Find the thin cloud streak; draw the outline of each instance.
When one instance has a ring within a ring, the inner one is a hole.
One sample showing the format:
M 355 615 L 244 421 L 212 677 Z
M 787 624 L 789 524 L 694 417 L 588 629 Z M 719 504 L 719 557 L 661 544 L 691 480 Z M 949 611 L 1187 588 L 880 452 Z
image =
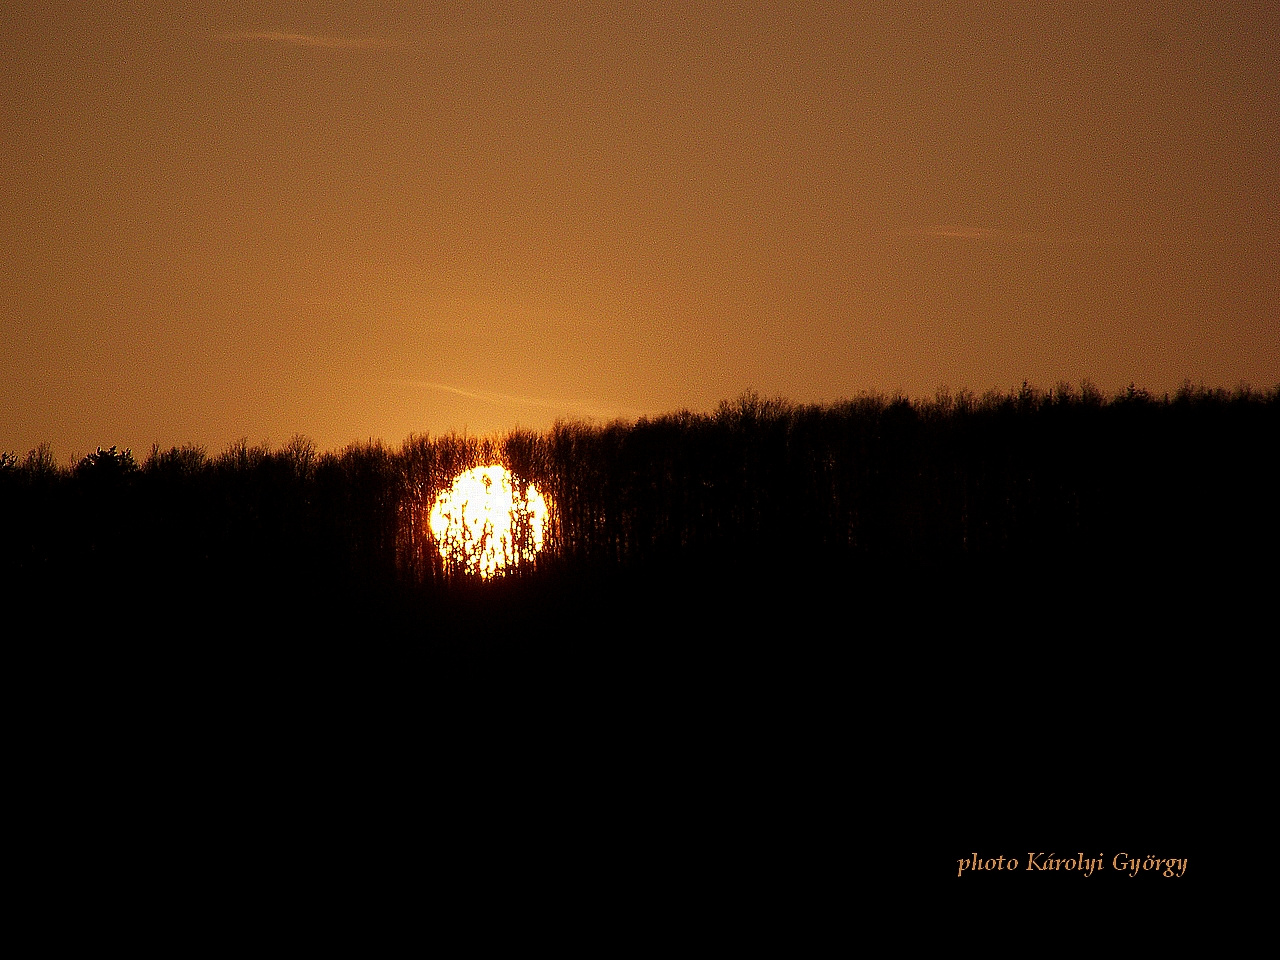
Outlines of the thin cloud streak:
M 1164 245 L 1203 242 L 1208 243 L 1223 242 L 1228 238 L 1187 232 L 1137 236 L 1114 231 L 1093 236 L 1073 235 L 1053 235 L 1042 233 L 1029 233 L 997 228 L 957 224 L 936 224 L 925 226 L 907 226 L 894 231 L 897 236 L 919 239 L 948 241 L 1071 246 L 1089 245 L 1097 247 L 1120 246 L 1137 243 Z
M 391 39 L 371 37 L 343 37 L 293 33 L 281 31 L 243 31 L 239 32 L 217 34 L 216 39 L 228 42 L 249 43 L 253 42 L 282 44 L 291 46 L 324 49 L 347 50 L 372 50 L 401 48 L 407 46 L 405 42 Z
M 582 415 L 604 419 L 641 416 L 643 412 L 635 408 L 623 407 L 605 407 L 597 404 L 571 401 L 557 402 L 539 398 L 491 392 L 469 390 L 433 381 L 413 379 L 389 379 L 380 382 L 396 385 L 430 389 L 492 404 L 512 404 L 559 411 L 581 411 Z
M 900 235 L 934 239 L 943 239 L 977 241 L 987 240 L 1026 243 L 1051 243 L 1051 238 L 1043 235 L 1024 233 L 995 228 L 963 225 L 940 225 L 909 227 L 901 229 Z

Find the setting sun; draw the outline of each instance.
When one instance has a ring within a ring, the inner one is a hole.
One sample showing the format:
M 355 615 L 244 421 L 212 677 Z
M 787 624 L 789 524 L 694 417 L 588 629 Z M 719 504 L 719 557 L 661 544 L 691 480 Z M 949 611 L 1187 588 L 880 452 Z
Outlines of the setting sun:
M 532 559 L 543 546 L 547 520 L 547 506 L 541 493 L 531 484 L 520 483 L 504 466 L 490 465 L 463 472 L 436 500 L 429 515 L 429 528 L 442 557 L 450 570 L 489 578 Z

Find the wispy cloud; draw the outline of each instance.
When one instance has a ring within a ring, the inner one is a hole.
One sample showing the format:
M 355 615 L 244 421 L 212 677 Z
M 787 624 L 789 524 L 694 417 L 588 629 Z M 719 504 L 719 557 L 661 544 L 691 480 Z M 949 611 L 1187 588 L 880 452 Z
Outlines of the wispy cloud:
M 1149 231 L 1139 234 L 1128 228 L 1109 228 L 1103 224 L 1095 225 L 1092 230 L 1071 232 L 1055 230 L 1051 232 L 1033 233 L 1000 228 L 960 224 L 936 224 L 924 226 L 904 226 L 893 231 L 894 236 L 918 239 L 970 244 L 1017 244 L 1062 247 L 1123 247 L 1137 245 L 1159 245 L 1163 246 L 1225 242 L 1229 237 L 1186 230 Z
M 387 38 L 370 37 L 331 36 L 278 31 L 241 31 L 216 34 L 216 39 L 227 42 L 280 44 L 288 46 L 340 50 L 366 50 L 395 49 L 407 46 L 404 41 Z
M 442 392 L 490 404 L 523 406 L 558 411 L 603 419 L 640 416 L 644 412 L 636 408 L 604 406 L 594 401 L 580 401 L 572 400 L 554 401 L 540 398 L 485 391 L 470 390 L 434 381 L 404 378 L 383 380 L 379 382 Z
M 997 228 L 967 225 L 945 224 L 936 224 L 922 227 L 907 227 L 899 231 L 901 235 L 944 240 L 1011 242 L 1026 243 L 1040 243 L 1049 242 L 1050 238 L 1042 235 L 1026 233 Z
M 975 240 L 997 238 L 1000 232 L 992 228 L 945 225 L 935 225 L 925 228 L 921 231 L 922 235 L 933 238 Z

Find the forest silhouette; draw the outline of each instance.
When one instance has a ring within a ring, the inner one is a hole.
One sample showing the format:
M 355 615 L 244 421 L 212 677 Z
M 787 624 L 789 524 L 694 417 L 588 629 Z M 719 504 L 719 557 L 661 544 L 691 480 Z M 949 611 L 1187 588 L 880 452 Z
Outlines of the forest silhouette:
M 317 835 L 345 838 L 355 851 L 415 844 L 429 803 L 434 834 L 468 823 L 466 864 L 501 863 L 509 869 L 568 860 L 582 871 L 682 864 L 669 880 L 679 886 L 709 871 L 745 890 L 790 886 L 818 899 L 834 895 L 812 862 L 850 853 L 850 810 L 862 809 L 858 851 L 953 881 L 957 858 L 1040 849 L 1124 849 L 1205 859 L 1186 831 L 1205 786 L 1226 781 L 1222 691 L 1231 690 L 1274 587 L 1280 392 L 1187 388 L 1161 399 L 1133 387 L 1109 398 L 1087 385 L 913 400 L 868 395 L 816 407 L 746 394 L 713 410 L 607 424 L 572 422 L 494 437 L 412 436 L 397 449 L 377 440 L 323 453 L 301 436 L 276 449 L 239 440 L 215 456 L 196 446 L 155 448 L 141 460 L 112 446 L 60 468 L 47 447 L 0 457 L 0 572 L 11 600 L 5 651 L 45 762 L 72 773 L 119 822 L 137 823 L 139 790 L 191 791 L 162 816 L 207 860 L 286 849 L 303 876 L 364 855 L 313 844 Z M 497 462 L 544 492 L 552 514 L 546 549 L 492 581 L 457 574 L 427 534 L 432 499 L 465 469 Z M 63 824 L 78 823 L 80 787 L 50 801 Z M 67 828 L 68 843 L 93 844 L 114 832 Z M 207 826 L 192 834 L 182 811 L 198 811 Z
M 0 516 L 7 542 L 0 564 L 15 593 L 55 608 L 180 615 L 209 602 L 251 613 L 242 630 L 318 629 L 339 619 L 424 627 L 423 639 L 474 600 L 492 612 L 553 601 L 582 602 L 614 590 L 649 608 L 717 596 L 822 602 L 860 578 L 938 589 L 963 579 L 1060 580 L 1107 569 L 1131 578 L 1159 567 L 1170 577 L 1242 564 L 1249 544 L 1275 537 L 1279 509 L 1274 492 L 1280 393 L 1188 387 L 1160 399 L 1134 387 L 1108 399 L 1087 384 L 976 395 L 943 391 L 927 402 L 868 395 L 831 405 L 805 406 L 746 394 L 706 414 L 683 412 L 627 423 L 559 422 L 546 432 L 514 431 L 502 436 L 410 436 L 398 449 L 376 440 L 323 454 L 302 436 L 277 449 L 236 441 L 214 457 L 198 446 L 155 448 L 139 463 L 131 452 L 100 448 L 67 470 L 54 463 L 47 445 L 0 459 Z M 534 562 L 511 567 L 503 583 L 475 583 L 450 571 L 425 522 L 434 498 L 459 472 L 497 462 L 546 493 L 552 514 L 547 544 Z

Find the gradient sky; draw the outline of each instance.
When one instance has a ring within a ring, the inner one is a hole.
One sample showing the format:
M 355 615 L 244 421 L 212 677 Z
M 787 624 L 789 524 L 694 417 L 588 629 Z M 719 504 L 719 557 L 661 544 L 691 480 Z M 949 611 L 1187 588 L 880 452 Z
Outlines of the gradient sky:
M 1272 388 L 1280 379 L 1280 4 L 1267 2 L 930 3 L 831 2 L 677 3 L 42 3 L 8 0 L 0 11 L 0 175 L 0 357 L 0 449 L 21 453 L 47 440 L 63 462 L 100 446 L 202 443 L 214 454 L 238 437 L 280 445 L 298 432 L 330 450 L 356 439 L 547 426 L 557 417 L 607 419 L 713 406 L 748 389 L 810 403 L 875 391 L 931 397 L 939 385 L 976 390 L 1089 379 L 1109 393 L 1132 381 L 1161 393 L 1186 381 Z

